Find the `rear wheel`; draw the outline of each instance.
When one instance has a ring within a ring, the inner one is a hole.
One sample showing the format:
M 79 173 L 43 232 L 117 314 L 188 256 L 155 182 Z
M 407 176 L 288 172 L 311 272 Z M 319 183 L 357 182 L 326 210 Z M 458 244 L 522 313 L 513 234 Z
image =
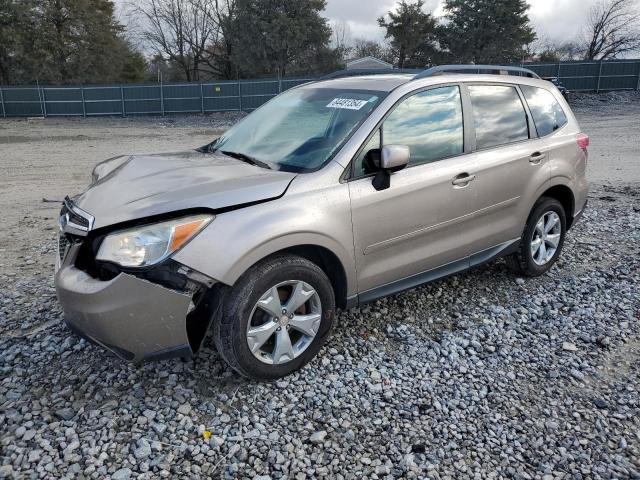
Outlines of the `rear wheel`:
M 566 232 L 566 217 L 564 209 L 561 203 L 555 199 L 543 196 L 534 206 L 528 220 L 522 235 L 518 251 L 506 258 L 508 264 L 515 272 L 530 276 L 539 276 L 549 270 L 557 260 L 561 252 Z
M 335 310 L 334 294 L 329 279 L 319 267 L 306 259 L 296 256 L 278 256 L 260 263 L 248 270 L 231 289 L 224 302 L 223 313 L 214 326 L 214 340 L 221 355 L 234 370 L 247 377 L 259 379 L 279 378 L 299 369 L 315 356 L 330 333 Z

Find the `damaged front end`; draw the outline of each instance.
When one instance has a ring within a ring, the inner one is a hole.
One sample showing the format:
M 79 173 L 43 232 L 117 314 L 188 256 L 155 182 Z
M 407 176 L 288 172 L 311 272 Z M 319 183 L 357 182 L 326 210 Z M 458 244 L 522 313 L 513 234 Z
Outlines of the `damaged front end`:
M 109 231 L 91 231 L 88 215 L 67 200 L 61 213 L 58 255 L 56 259 L 55 284 L 58 298 L 63 308 L 67 325 L 79 335 L 109 350 L 121 358 L 133 362 L 174 357 L 190 357 L 198 351 L 219 305 L 219 287 L 215 281 L 168 258 L 157 264 L 143 268 L 125 268 L 113 263 L 96 260 L 98 249 Z

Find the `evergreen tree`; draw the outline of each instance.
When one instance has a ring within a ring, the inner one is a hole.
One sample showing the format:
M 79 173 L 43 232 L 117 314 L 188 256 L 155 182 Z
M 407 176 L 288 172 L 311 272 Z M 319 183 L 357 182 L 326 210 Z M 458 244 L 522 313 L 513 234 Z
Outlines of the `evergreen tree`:
M 123 36 L 123 27 L 114 20 L 114 3 L 110 0 L 0 0 L 0 81 L 4 83 L 32 83 L 38 80 L 42 83 L 95 83 L 125 81 L 138 81 L 143 78 L 145 67 L 144 58 L 130 46 Z
M 23 27 L 20 21 L 20 17 L 17 3 L 12 0 L 0 0 L 0 84 L 8 83 L 10 79 L 10 73 L 16 66 L 16 60 L 20 56 L 23 43 L 21 38 L 21 34 Z
M 288 73 L 300 72 L 311 73 L 315 68 L 330 69 L 338 61 L 337 56 L 329 47 L 332 32 L 326 20 L 321 14 L 325 7 L 325 0 L 236 0 L 233 20 L 234 26 L 224 33 L 232 37 L 232 60 L 238 69 L 238 74 L 242 76 L 277 75 L 284 76 Z
M 446 13 L 445 22 L 440 31 L 440 43 L 449 56 L 449 61 L 456 63 L 485 63 L 489 64 L 517 62 L 521 60 L 526 46 L 535 40 L 536 36 L 529 23 L 527 12 L 529 7 L 525 0 L 445 0 L 444 6 Z
M 387 13 L 389 20 L 383 16 L 378 19 L 378 24 L 387 30 L 385 38 L 390 39 L 392 49 L 396 64 L 399 68 L 414 67 L 423 67 L 431 63 L 431 58 L 435 50 L 434 46 L 436 27 L 436 22 L 432 16 L 422 11 L 424 0 L 419 0 L 415 3 L 408 3 L 403 0 L 398 5 L 396 11 L 391 11 Z

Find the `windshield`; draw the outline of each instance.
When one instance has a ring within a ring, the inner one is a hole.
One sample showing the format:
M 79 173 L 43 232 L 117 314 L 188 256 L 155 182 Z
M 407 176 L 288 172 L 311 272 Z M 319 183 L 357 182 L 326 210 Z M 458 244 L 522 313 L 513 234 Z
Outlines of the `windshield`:
M 248 116 L 242 121 L 230 129 L 211 145 L 211 149 L 220 151 L 235 157 L 281 170 L 296 172 L 306 172 L 316 170 L 328 162 L 342 145 L 382 99 L 387 92 L 318 88 L 307 88 L 292 89 L 278 96 Z

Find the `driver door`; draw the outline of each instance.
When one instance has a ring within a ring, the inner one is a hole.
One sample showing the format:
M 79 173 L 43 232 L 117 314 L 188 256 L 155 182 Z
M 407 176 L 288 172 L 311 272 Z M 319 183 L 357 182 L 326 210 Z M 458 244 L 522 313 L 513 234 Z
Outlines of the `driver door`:
M 455 85 L 428 89 L 405 98 L 397 104 L 355 159 L 354 177 L 349 183 L 351 201 L 354 242 L 360 300 L 364 301 L 417 285 L 429 279 L 429 275 L 467 268 L 472 241 L 466 234 L 468 216 L 473 211 L 474 181 L 461 183 L 455 179 L 471 178 L 470 156 L 464 155 L 464 137 L 462 103 L 459 87 Z M 391 175 L 390 188 L 376 192 L 372 184 L 372 170 L 379 158 L 379 147 L 393 144 L 409 145 L 411 158 L 407 167 Z

